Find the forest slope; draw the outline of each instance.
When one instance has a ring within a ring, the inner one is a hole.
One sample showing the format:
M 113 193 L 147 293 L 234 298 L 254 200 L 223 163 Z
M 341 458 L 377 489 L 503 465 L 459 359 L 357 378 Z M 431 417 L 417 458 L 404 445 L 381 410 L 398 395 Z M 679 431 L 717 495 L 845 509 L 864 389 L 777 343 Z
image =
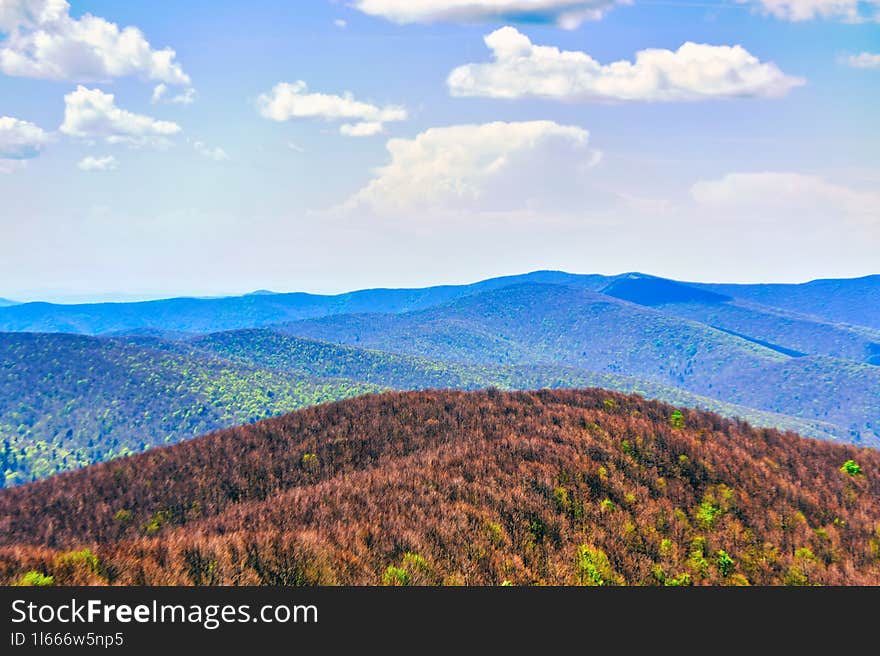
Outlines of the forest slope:
M 372 395 L 317 407 L 0 492 L 0 581 L 16 582 L 28 571 L 52 578 L 53 583 L 178 584 L 535 584 L 880 584 L 880 452 L 806 439 L 660 403 L 599 390 L 525 392 L 418 392 Z
M 0 473 L 7 473 L 3 484 L 10 485 L 43 477 L 65 470 L 189 438 L 216 428 L 231 426 L 285 413 L 313 404 L 353 396 L 382 388 L 368 383 L 297 376 L 230 361 L 185 349 L 172 353 L 110 340 L 76 335 L 0 333 Z

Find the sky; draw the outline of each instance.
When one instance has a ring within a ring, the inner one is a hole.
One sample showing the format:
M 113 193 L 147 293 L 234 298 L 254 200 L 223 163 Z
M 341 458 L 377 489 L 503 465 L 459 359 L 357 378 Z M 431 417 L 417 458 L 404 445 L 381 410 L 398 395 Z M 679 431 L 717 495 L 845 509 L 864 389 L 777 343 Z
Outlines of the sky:
M 411 287 L 464 282 L 540 269 L 609 274 L 638 271 L 685 280 L 737 282 L 792 282 L 880 273 L 880 0 L 360 0 L 131 2 L 43 0 L 0 0 L 0 297 L 63 302 L 245 293 L 257 289 L 330 293 L 370 287 Z

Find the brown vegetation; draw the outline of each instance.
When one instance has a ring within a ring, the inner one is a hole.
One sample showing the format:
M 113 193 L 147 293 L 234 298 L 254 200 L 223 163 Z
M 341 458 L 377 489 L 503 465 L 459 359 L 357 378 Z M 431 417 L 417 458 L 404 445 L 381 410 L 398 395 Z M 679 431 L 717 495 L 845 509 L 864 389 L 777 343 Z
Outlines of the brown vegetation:
M 326 405 L 0 492 L 0 583 L 51 577 L 54 584 L 268 584 L 669 584 L 880 584 L 880 452 L 820 442 L 641 399 L 600 390 L 522 392 L 419 392 L 373 395 Z

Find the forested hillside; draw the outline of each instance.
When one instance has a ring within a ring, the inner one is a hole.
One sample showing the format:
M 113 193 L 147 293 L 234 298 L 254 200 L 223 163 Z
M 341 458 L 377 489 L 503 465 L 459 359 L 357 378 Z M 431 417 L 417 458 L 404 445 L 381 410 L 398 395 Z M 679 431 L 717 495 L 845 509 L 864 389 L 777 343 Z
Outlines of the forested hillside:
M 219 428 L 250 422 L 317 403 L 348 397 L 381 388 L 360 382 L 289 376 L 267 369 L 238 364 L 200 354 L 186 355 L 136 347 L 111 340 L 73 335 L 0 334 L 0 471 L 5 471 L 5 484 L 9 485 L 41 478 L 58 472 L 185 439 Z
M 551 584 L 615 585 L 880 584 L 880 452 L 808 439 L 603 390 L 529 392 L 420 392 L 371 395 L 313 408 L 0 492 L 0 581 L 38 580 L 55 584 L 255 584 L 518 585 Z

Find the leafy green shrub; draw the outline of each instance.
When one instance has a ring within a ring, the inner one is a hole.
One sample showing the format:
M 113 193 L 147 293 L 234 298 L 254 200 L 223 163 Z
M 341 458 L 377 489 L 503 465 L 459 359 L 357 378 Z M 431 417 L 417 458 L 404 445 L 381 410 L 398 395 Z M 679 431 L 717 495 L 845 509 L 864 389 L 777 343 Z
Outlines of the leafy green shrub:
M 851 476 L 858 476 L 862 474 L 862 469 L 853 459 L 848 460 L 841 466 L 840 471 Z
M 410 585 L 410 575 L 405 569 L 391 565 L 389 565 L 385 571 L 382 578 L 382 584 L 386 586 L 406 586 Z
M 716 555 L 716 565 L 720 575 L 723 577 L 729 576 L 732 572 L 735 566 L 734 560 L 723 550 L 719 550 Z
M 14 584 L 15 586 L 34 587 L 51 586 L 54 582 L 54 577 L 45 575 L 37 571 L 29 571 L 23 575 L 19 581 Z
M 505 537 L 505 533 L 503 528 L 500 523 L 488 521 L 486 523 L 486 527 L 489 533 L 490 540 L 493 544 L 498 545 L 502 544 Z
M 674 428 L 679 429 L 685 429 L 685 422 L 684 417 L 682 412 L 678 410 L 674 410 L 672 414 L 669 421 L 670 425 Z
M 60 585 L 88 585 L 95 582 L 97 578 L 101 578 L 101 568 L 98 557 L 88 549 L 63 553 L 56 555 L 53 561 L 54 575 Z
M 571 509 L 571 502 L 568 490 L 564 487 L 556 487 L 553 494 L 554 499 L 558 511 L 566 513 Z
M 698 507 L 695 514 L 696 518 L 704 528 L 711 528 L 718 516 L 722 514 L 722 509 L 708 500 L 704 499 Z
M 587 586 L 595 586 L 614 585 L 620 583 L 620 578 L 613 570 L 605 552 L 598 548 L 594 548 L 582 543 L 577 549 L 576 562 L 576 573 L 579 584 Z
M 156 533 L 167 523 L 170 518 L 170 513 L 164 510 L 160 510 L 153 514 L 143 526 L 143 530 L 148 534 L 152 534 Z
M 692 585 L 692 579 L 689 573 L 684 572 L 678 574 L 676 577 L 666 578 L 663 583 L 666 587 L 683 587 Z
M 810 584 L 811 575 L 818 565 L 818 560 L 810 548 L 805 547 L 795 549 L 794 561 L 787 570 L 784 579 L 785 585 L 796 586 L 802 586 Z
M 56 567 L 70 566 L 83 568 L 93 572 L 97 572 L 99 568 L 99 562 L 97 557 L 88 549 L 81 549 L 83 550 L 63 553 L 56 556 L 54 562 Z

